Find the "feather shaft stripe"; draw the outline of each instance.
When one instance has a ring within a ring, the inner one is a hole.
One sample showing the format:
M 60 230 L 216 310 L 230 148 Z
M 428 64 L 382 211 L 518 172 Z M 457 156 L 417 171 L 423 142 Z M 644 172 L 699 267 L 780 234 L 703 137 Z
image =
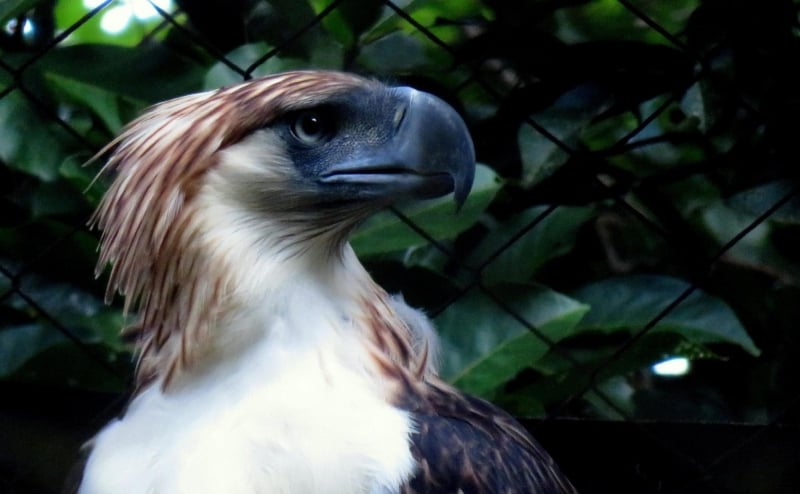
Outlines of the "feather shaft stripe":
M 367 80 L 348 74 L 310 71 L 281 74 L 214 91 L 181 97 L 157 105 L 123 129 L 122 133 L 95 157 L 111 155 L 100 174 L 117 173 L 116 177 L 89 223 L 103 230 L 97 274 L 112 263 L 106 299 L 110 302 L 115 291 L 125 296 L 125 312 L 139 309 L 139 320 L 136 324 L 140 351 L 136 382 L 150 381 L 165 369 L 165 386 L 197 357 L 194 349 L 200 346 L 220 310 L 226 291 L 226 267 L 210 263 L 191 247 L 202 241 L 201 218 L 193 204 L 208 172 L 216 163 L 217 153 L 283 114 L 345 89 L 371 83 Z M 388 344 L 402 353 L 396 342 Z

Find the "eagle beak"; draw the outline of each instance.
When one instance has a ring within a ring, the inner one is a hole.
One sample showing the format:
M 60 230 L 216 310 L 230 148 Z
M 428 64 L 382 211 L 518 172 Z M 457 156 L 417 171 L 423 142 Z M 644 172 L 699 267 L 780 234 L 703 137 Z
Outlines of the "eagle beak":
M 460 207 L 465 200 L 472 186 L 475 170 L 475 156 L 473 143 L 465 123 L 456 111 L 445 102 L 435 96 L 406 87 L 393 89 L 408 102 L 406 108 L 399 108 L 395 118 L 399 120 L 397 132 L 394 139 L 395 145 L 396 161 L 421 176 L 430 178 L 430 190 L 423 186 L 418 192 L 418 198 L 435 197 L 452 191 L 456 202 Z M 446 179 L 447 183 L 440 188 L 437 181 Z
M 326 169 L 319 178 L 324 184 L 346 186 L 351 198 L 371 199 L 386 203 L 405 198 L 425 199 L 438 197 L 452 192 L 459 207 L 463 204 L 471 188 L 475 171 L 475 156 L 473 143 L 465 123 L 453 108 L 437 97 L 407 87 L 383 88 L 389 93 L 378 108 L 371 108 L 386 116 L 379 125 L 389 137 L 378 146 L 366 145 L 357 150 L 349 159 L 338 162 Z

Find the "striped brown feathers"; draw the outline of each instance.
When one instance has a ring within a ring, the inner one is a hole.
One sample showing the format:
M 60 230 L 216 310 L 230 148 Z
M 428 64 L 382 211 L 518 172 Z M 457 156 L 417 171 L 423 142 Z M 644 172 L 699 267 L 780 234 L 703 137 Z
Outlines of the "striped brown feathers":
M 117 173 L 90 223 L 102 230 L 97 275 L 112 264 L 106 299 L 110 300 L 117 290 L 125 297 L 125 311 L 138 310 L 138 320 L 131 329 L 137 334 L 140 359 L 136 381 L 140 386 L 166 372 L 171 375 L 194 358 L 193 352 L 223 308 L 221 302 L 229 289 L 225 266 L 211 260 L 202 247 L 202 211 L 195 200 L 210 170 L 217 164 L 220 152 L 281 115 L 351 87 L 368 84 L 366 80 L 344 73 L 307 71 L 281 74 L 214 91 L 185 96 L 156 105 L 131 124 L 99 154 L 110 156 L 101 173 Z

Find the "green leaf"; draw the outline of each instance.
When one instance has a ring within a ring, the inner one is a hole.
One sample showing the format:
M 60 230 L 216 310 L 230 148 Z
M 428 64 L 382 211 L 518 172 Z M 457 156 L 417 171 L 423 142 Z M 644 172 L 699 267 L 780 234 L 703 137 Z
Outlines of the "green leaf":
M 97 169 L 85 165 L 92 155 L 77 153 L 66 157 L 59 168 L 60 175 L 85 197 L 91 205 L 97 205 L 102 196 L 103 190 L 99 183 L 93 183 L 97 174 Z
M 350 48 L 355 44 L 360 34 L 374 23 L 380 16 L 383 6 L 380 2 L 365 2 L 358 0 L 343 1 L 331 12 L 322 19 L 322 23 L 326 30 L 330 33 L 344 46 Z M 319 14 L 330 5 L 330 0 L 309 0 L 315 12 Z
M 532 120 L 544 128 L 555 137 L 570 148 L 576 149 L 581 132 L 599 115 L 610 108 L 612 101 L 609 95 L 592 85 L 583 85 L 564 94 L 546 109 L 531 116 Z M 551 175 L 568 160 L 569 154 L 558 144 L 526 123 L 522 123 L 517 136 L 523 166 L 522 185 L 528 187 L 535 185 Z
M 502 386 L 523 369 L 532 366 L 550 350 L 550 344 L 540 338 L 482 291 L 473 289 L 436 318 L 442 345 L 441 375 L 465 391 L 489 398 Z M 552 342 L 556 342 L 573 334 L 578 322 L 588 310 L 588 306 L 561 294 L 540 286 L 524 285 L 504 285 L 491 288 L 491 292 L 507 306 Z
M 204 90 L 210 90 L 225 86 L 229 86 L 243 82 L 244 79 L 242 74 L 220 61 L 214 64 L 207 73 L 204 79 L 203 86 Z M 266 53 L 270 51 L 271 47 L 265 43 L 254 43 L 240 46 L 226 54 L 226 59 L 232 63 L 237 67 L 244 68 L 248 67 Z M 268 74 L 270 69 L 270 58 L 265 63 L 255 68 L 252 74 L 255 77 L 263 76 Z
M 670 42 L 655 30 L 647 28 L 625 5 L 615 0 L 597 0 L 590 2 L 575 3 L 575 7 L 560 9 L 559 38 L 568 43 L 612 39 L 637 40 L 665 44 Z M 675 26 L 675 19 L 682 19 L 694 10 L 687 4 L 685 12 L 680 8 L 689 1 L 696 2 L 696 0 L 672 0 L 663 4 L 670 6 L 666 9 L 669 15 L 666 19 L 659 18 L 661 25 Z M 671 29 L 665 28 L 670 32 L 677 32 L 685 26 L 681 23 Z M 648 6 L 658 5 L 663 2 L 647 2 Z M 637 8 L 641 9 L 644 2 L 636 2 Z
M 41 0 L 3 0 L 0 4 L 0 25 L 4 26 L 8 21 L 25 13 L 36 5 Z
M 79 215 L 82 213 L 88 213 L 87 203 L 80 191 L 73 188 L 61 181 L 50 183 L 42 183 L 34 189 L 31 195 L 30 211 L 33 219 L 51 216 L 66 215 Z
M 689 87 L 683 97 L 680 103 L 681 109 L 688 118 L 701 132 L 705 133 L 712 127 L 715 122 L 715 116 L 712 112 L 713 106 L 710 107 L 706 99 L 704 88 L 704 83 L 698 82 Z
M 135 48 L 110 45 L 92 44 L 69 46 L 52 50 L 36 63 L 35 67 L 48 77 L 59 76 L 70 80 L 72 84 L 83 83 L 93 88 L 117 95 L 123 101 L 151 104 L 182 95 L 201 90 L 206 67 L 181 56 L 163 44 L 147 45 Z M 93 63 L 76 63 L 76 60 L 91 60 Z
M 481 272 L 483 281 L 488 284 L 507 282 L 528 282 L 536 272 L 547 262 L 572 250 L 578 231 L 583 224 L 593 216 L 592 208 L 560 206 L 548 213 L 549 207 L 538 206 L 529 209 L 504 222 L 488 234 L 468 259 L 467 264 L 474 267 L 481 266 L 493 255 L 502 249 L 501 253 L 488 264 Z M 534 226 L 507 248 L 507 242 L 535 222 Z
M 591 346 L 566 345 L 555 351 L 551 351 L 537 363 L 536 368 L 543 375 L 511 393 L 499 397 L 498 403 L 515 415 L 524 415 L 537 412 L 536 406 L 530 411 L 525 408 L 531 404 L 547 407 L 579 394 L 592 387 L 584 396 L 605 417 L 615 419 L 623 418 L 608 404 L 607 400 L 630 415 L 634 414 L 633 392 L 625 393 L 626 386 L 617 379 L 641 370 L 670 357 L 684 357 L 692 359 L 713 358 L 714 354 L 702 346 L 690 342 L 680 334 L 663 332 L 647 334 L 635 343 L 619 358 L 610 359 L 620 344 L 615 340 L 606 342 L 593 340 Z M 595 390 L 602 392 L 602 398 Z
M 400 209 L 403 213 L 435 239 L 451 238 L 473 225 L 491 202 L 501 187 L 501 183 L 494 171 L 480 163 L 476 168 L 475 179 L 472 190 L 467 200 L 458 213 L 450 196 L 427 201 L 418 202 Z M 418 234 L 404 223 L 392 212 L 386 211 L 369 218 L 352 236 L 351 243 L 360 256 L 365 256 L 396 251 L 425 244 L 427 240 Z
M 261 77 L 292 70 L 302 70 L 312 66 L 318 69 L 329 69 L 334 70 L 342 68 L 343 51 L 341 45 L 335 43 L 321 42 L 314 45 L 309 59 L 282 56 L 278 54 L 272 56 L 254 68 L 249 74 L 254 77 Z M 210 90 L 243 82 L 243 75 L 223 62 L 217 62 L 208 72 L 204 80 L 204 88 Z M 245 69 L 249 67 L 263 56 L 273 49 L 265 43 L 254 43 L 240 46 L 227 54 L 226 58 L 236 66 Z
M 363 47 L 357 61 L 362 66 L 373 72 L 380 73 L 393 73 L 417 70 L 430 66 L 433 62 L 429 57 L 424 43 L 419 39 L 401 32 L 394 32 Z
M 755 217 L 761 215 L 786 197 L 796 191 L 796 187 L 789 180 L 774 181 L 745 190 L 731 197 L 725 202 L 736 211 L 746 213 Z M 771 215 L 769 220 L 800 225 L 800 199 L 796 196 Z
M 92 10 L 84 1 L 74 1 L 60 1 L 54 2 L 53 11 L 58 31 L 69 28 L 81 20 L 85 21 L 79 28 L 70 34 L 63 44 L 104 45 L 117 45 L 140 48 L 146 45 L 145 38 L 160 40 L 165 37 L 170 29 L 157 29 L 163 20 L 159 15 L 142 19 L 136 16 L 129 16 L 126 26 L 121 30 L 111 33 L 103 28 L 103 21 L 106 16 L 124 15 L 130 12 L 131 7 L 120 2 L 113 2 L 88 19 L 83 18 Z
M 749 227 L 754 220 L 756 215 L 732 208 L 721 199 L 708 205 L 700 212 L 703 225 L 707 233 L 721 245 L 727 243 L 745 228 Z M 727 257 L 741 260 L 749 264 L 776 265 L 784 264 L 777 257 L 770 235 L 772 228 L 771 222 L 763 222 L 751 230 L 748 234 L 733 245 L 726 253 Z
M 111 134 L 116 134 L 120 131 L 124 124 L 135 112 L 127 111 L 123 117 L 122 111 L 123 99 L 115 93 L 99 87 L 94 84 L 84 82 L 55 73 L 45 73 L 45 77 L 49 84 L 60 96 L 62 100 L 77 103 L 92 110 L 102 121 Z M 127 103 L 129 107 L 141 109 L 145 106 L 147 102 L 130 99 Z
M 301 30 L 313 22 L 316 15 L 312 6 L 303 1 L 291 0 L 269 0 L 269 6 L 275 10 L 271 14 L 281 19 L 290 30 L 296 32 Z
M 43 119 L 33 107 L 27 103 L 23 95 L 17 91 L 13 91 L 0 100 L 0 156 L 0 160 L 12 168 L 37 177 L 43 181 L 54 181 L 58 176 L 58 171 L 65 149 L 62 133 L 52 123 Z
M 7 377 L 25 364 L 29 360 L 39 353 L 57 344 L 65 342 L 66 338 L 53 328 L 40 324 L 26 324 L 24 325 L 4 327 L 0 332 L 0 377 Z
M 430 29 L 441 19 L 457 20 L 473 16 L 482 15 L 486 18 L 491 17 L 489 12 L 478 0 L 463 0 L 456 2 L 443 2 L 439 0 L 405 0 L 403 1 L 395 1 L 394 4 L 418 23 Z M 376 23 L 365 38 L 368 43 L 397 30 L 403 30 L 409 33 L 417 32 L 417 28 L 401 17 L 395 14 L 393 10 L 385 8 L 379 22 Z
M 623 332 L 635 332 L 643 328 L 664 309 L 680 296 L 690 286 L 687 282 L 666 276 L 646 275 L 634 275 L 607 279 L 587 285 L 569 295 L 587 304 L 592 308 L 580 324 L 581 331 L 595 330 L 606 333 Z M 760 352 L 732 310 L 722 300 L 698 290 L 696 290 L 665 316 L 650 332 L 673 332 L 681 335 L 691 342 L 699 344 L 716 343 L 729 343 L 737 345 L 756 356 Z
M 0 324 L 0 377 L 5 378 L 17 372 L 24 366 L 44 353 L 58 346 L 76 346 L 59 329 L 53 326 L 51 318 L 55 320 L 75 336 L 87 343 L 103 343 L 105 348 L 104 353 L 112 352 L 116 353 L 125 352 L 125 348 L 118 335 L 124 321 L 119 311 L 105 307 L 96 298 L 65 283 L 57 283 L 49 282 L 33 274 L 28 273 L 23 277 L 23 281 L 18 290 L 34 301 L 35 306 L 16 294 L 4 298 L 5 310 L 17 313 L 19 318 L 30 319 L 28 323 L 8 325 Z M 46 311 L 46 316 L 39 311 Z
M 36 303 L 36 307 L 30 305 L 28 301 L 16 295 L 12 295 L 5 300 L 5 305 L 21 312 L 26 313 L 52 331 L 58 331 L 50 326 L 49 318 L 53 318 L 84 341 L 94 343 L 102 342 L 112 348 L 119 350 L 125 348 L 119 336 L 120 331 L 124 325 L 124 319 L 118 310 L 107 307 L 101 299 L 68 283 L 55 282 L 32 273 L 26 273 L 18 289 Z M 39 309 L 43 310 L 48 317 L 38 313 Z

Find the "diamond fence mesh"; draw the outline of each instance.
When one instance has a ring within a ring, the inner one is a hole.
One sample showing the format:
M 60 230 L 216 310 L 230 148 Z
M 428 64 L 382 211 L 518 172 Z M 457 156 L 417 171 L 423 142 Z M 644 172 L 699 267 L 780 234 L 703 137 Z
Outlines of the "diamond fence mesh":
M 798 103 L 792 65 L 799 55 L 797 2 L 647 1 L 396 1 L 82 2 L 61 0 L 7 2 L 0 7 L 0 153 L 3 201 L 0 229 L 0 372 L 5 396 L 0 407 L 0 490 L 7 492 L 56 492 L 77 445 L 123 404 L 133 360 L 117 333 L 125 323 L 118 306 L 103 306 L 103 278 L 92 280 L 97 235 L 84 226 L 103 189 L 90 184 L 98 166 L 81 166 L 145 106 L 164 99 L 289 69 L 324 68 L 354 71 L 434 92 L 455 106 L 469 124 L 481 165 L 472 197 L 457 215 L 442 201 L 395 209 L 367 223 L 352 241 L 378 282 L 427 310 L 443 334 L 443 375 L 460 387 L 494 401 L 525 420 L 583 492 L 797 492 L 800 449 L 796 352 L 800 266 L 794 113 Z M 654 365 L 667 360 L 689 367 L 671 377 Z

